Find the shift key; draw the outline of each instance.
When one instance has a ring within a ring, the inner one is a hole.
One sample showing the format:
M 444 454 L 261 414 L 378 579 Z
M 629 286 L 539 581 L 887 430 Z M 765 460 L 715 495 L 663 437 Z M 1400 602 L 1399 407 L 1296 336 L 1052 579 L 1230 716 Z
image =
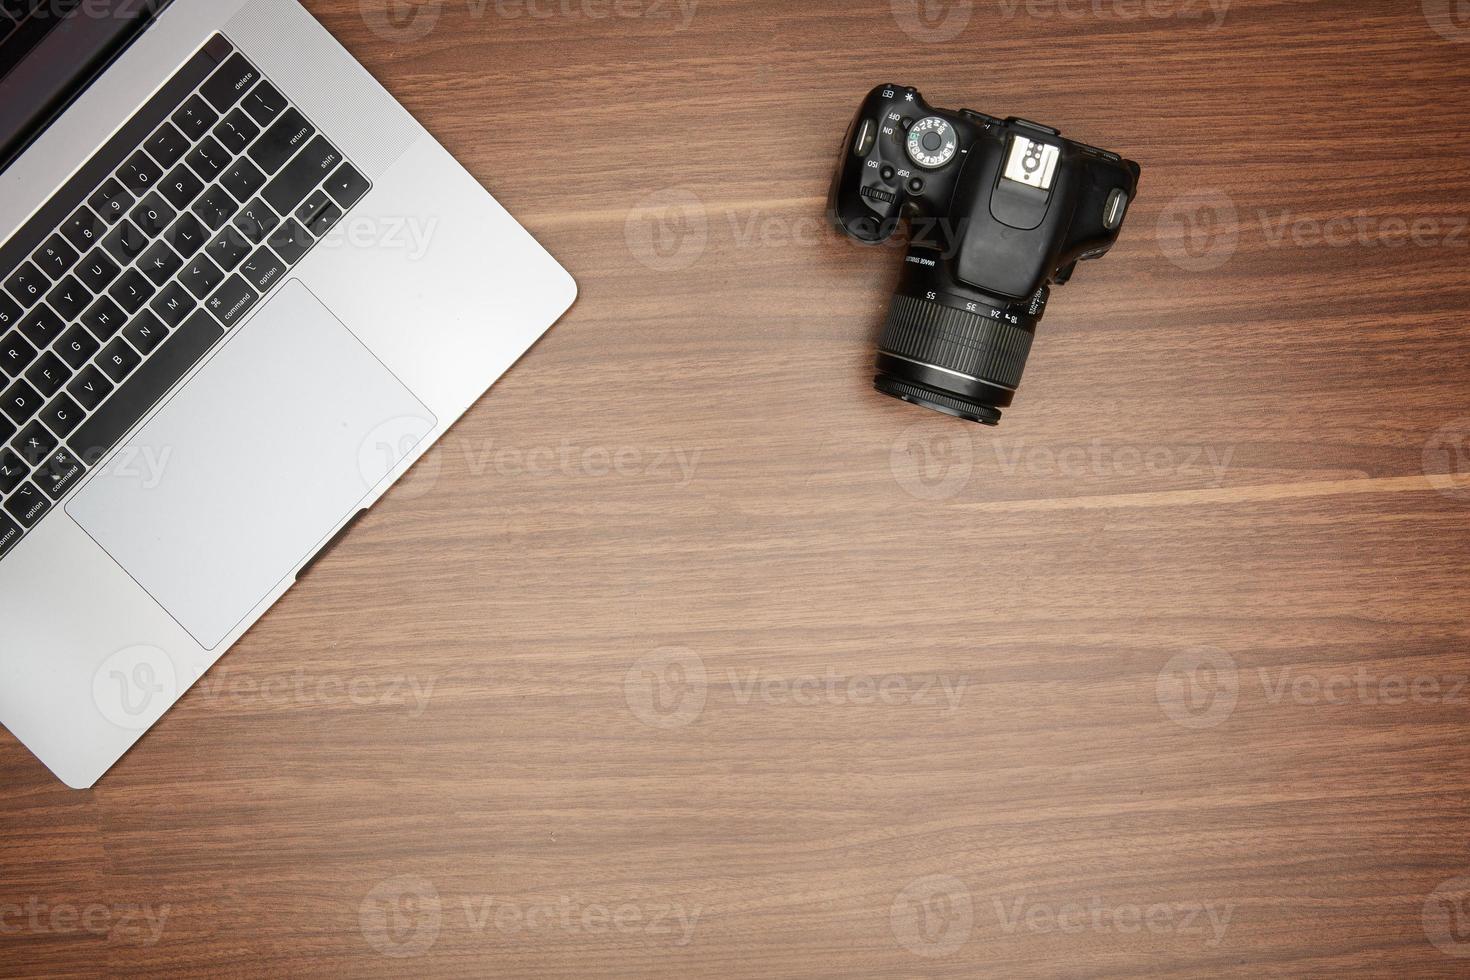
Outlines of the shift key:
M 287 215 L 329 176 L 343 160 L 342 155 L 322 137 L 318 136 L 267 185 L 260 196 L 280 214 Z

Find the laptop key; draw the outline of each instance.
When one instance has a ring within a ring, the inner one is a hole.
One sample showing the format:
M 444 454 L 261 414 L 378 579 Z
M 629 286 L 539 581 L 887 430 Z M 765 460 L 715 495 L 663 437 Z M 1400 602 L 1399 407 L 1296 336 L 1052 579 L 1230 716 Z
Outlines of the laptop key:
M 78 260 L 80 254 L 59 234 L 54 234 L 36 251 L 31 260 L 53 280 L 57 280 L 72 268 Z
M 192 141 L 196 141 L 205 136 L 218 120 L 219 116 L 199 95 L 193 95 L 175 113 L 172 118 L 172 123 Z
M 114 259 L 122 266 L 130 264 L 149 244 L 149 238 L 127 219 L 123 219 L 103 240 L 103 246 Z
M 110 223 L 119 219 L 133 203 L 135 197 L 115 178 L 109 177 L 96 192 L 89 197 L 88 203 L 91 208 L 106 221 Z
M 17 304 L 27 309 L 40 299 L 44 290 L 49 284 L 49 280 L 31 262 L 25 261 L 5 280 L 4 288 Z
M 162 170 L 144 151 L 139 150 L 118 170 L 117 176 L 124 186 L 136 196 L 141 196 L 151 189 L 163 176 Z
M 193 258 L 185 267 L 180 276 L 181 281 L 196 298 L 201 301 L 223 280 L 224 275 L 206 255 L 201 254 Z
M 233 326 L 258 302 L 259 296 L 239 275 L 232 275 L 205 305 L 226 327 Z
M 34 347 L 28 343 L 20 333 L 13 331 L 0 341 L 0 366 L 9 377 L 16 378 L 35 358 L 37 353 Z M 6 408 L 3 404 L 0 409 Z
M 242 158 L 235 161 L 220 179 L 220 183 L 239 201 L 246 201 L 266 183 L 266 179 L 259 169 L 247 159 Z
M 271 208 L 257 198 L 247 203 L 238 213 L 233 221 L 234 227 L 253 243 L 258 244 L 279 225 L 280 219 Z
M 206 183 L 215 180 L 230 162 L 231 156 L 213 137 L 205 137 L 188 156 L 186 161 L 192 170 Z
M 123 336 L 145 357 L 152 353 L 163 341 L 168 333 L 168 329 L 155 315 L 148 311 L 143 311 L 133 318 L 124 329 Z
M 246 92 L 260 80 L 260 73 L 241 54 L 236 53 L 209 79 L 202 86 L 200 92 L 217 111 L 224 112 L 234 105 Z
M 25 378 L 39 393 L 43 398 L 53 396 L 70 379 L 72 372 L 59 356 L 48 350 L 40 355 L 26 372 Z
M 217 231 L 231 218 L 238 208 L 237 204 L 223 188 L 215 186 L 206 190 L 195 203 L 192 210 L 212 231 Z
M 158 241 L 139 259 L 138 267 L 155 285 L 161 287 L 171 279 L 183 266 L 183 260 L 164 242 Z
M 73 276 L 68 275 L 57 284 L 47 296 L 47 301 L 65 320 L 75 320 L 92 300 L 92 294 Z
M 43 399 L 25 380 L 16 380 L 0 397 L 0 407 L 17 428 L 23 425 L 40 409 Z
M 156 288 L 148 278 L 136 269 L 128 269 L 108 291 L 109 296 L 126 310 L 130 314 L 136 313 L 156 293 Z
M 67 391 L 85 410 L 93 410 L 110 394 L 114 386 L 104 373 L 94 365 L 89 365 L 82 369 L 75 379 L 68 386 Z
M 32 528 L 50 509 L 52 503 L 32 484 L 28 482 L 21 485 L 5 503 L 5 510 L 26 529 Z
M 226 149 L 235 154 L 241 154 L 260 133 L 260 129 L 248 115 L 237 107 L 229 113 L 213 130 L 213 135 Z
M 0 332 L 15 324 L 19 319 L 23 312 L 20 306 L 0 291 Z
M 207 252 L 222 269 L 228 272 L 233 270 L 251 250 L 252 244 L 234 226 L 226 226 L 210 242 Z
M 294 108 L 288 108 L 263 134 L 249 150 L 248 155 L 266 174 L 275 174 L 315 133 L 315 128 Z
M 43 304 L 23 316 L 18 329 L 26 340 L 39 349 L 47 348 L 58 337 L 65 325 L 64 321 L 48 307 Z
M 170 328 L 177 327 L 196 306 L 198 302 L 175 280 L 165 286 L 150 304 L 150 309 Z
M 12 447 L 24 461 L 33 467 L 39 464 L 58 443 L 56 437 L 38 420 L 27 424 L 11 443 Z
M 184 136 L 175 125 L 166 121 L 147 141 L 145 148 L 164 170 L 171 168 L 181 160 L 192 144 L 192 140 Z
M 314 240 L 294 218 L 289 218 L 268 238 L 268 245 L 289 265 L 295 265 L 314 244 Z
M 240 268 L 239 273 L 258 291 L 263 293 L 269 290 L 286 271 L 286 265 L 269 247 L 260 246 Z
M 78 324 L 71 327 L 56 346 L 56 350 L 74 371 L 81 370 L 100 347 L 99 343 L 82 325 Z
M 44 493 L 54 501 L 58 500 L 77 483 L 85 472 L 85 467 L 65 447 L 57 447 L 38 468 L 33 477 Z
M 323 138 L 318 136 L 270 182 L 262 193 L 263 199 L 279 213 L 286 214 L 295 209 L 303 199 L 341 164 L 342 155 Z
M 327 181 L 324 187 L 343 210 L 351 208 L 369 189 L 369 182 L 349 163 L 344 162 Z
M 88 251 L 98 241 L 105 232 L 105 225 L 90 209 L 83 206 L 62 226 L 61 233 L 72 246 L 82 252 Z
M 83 419 L 85 412 L 64 392 L 55 396 L 40 413 L 39 420 L 61 439 L 65 439 Z
M 198 310 L 183 325 L 168 338 L 127 382 L 121 385 L 96 413 L 87 418 L 68 440 L 68 447 L 84 462 L 95 463 L 177 382 L 224 334 L 214 318 Z
M 94 362 L 115 382 L 121 382 L 141 363 L 141 357 L 120 336 L 109 343 Z
M 209 232 L 192 213 L 185 212 L 164 236 L 164 240 L 185 259 L 192 257 L 207 242 Z
M 0 558 L 5 557 L 21 539 L 24 533 L 20 526 L 0 512 Z
M 119 274 L 119 266 L 99 247 L 85 257 L 76 268 L 76 274 L 85 286 L 95 294 L 101 294 Z
M 80 322 L 100 340 L 105 341 L 113 337 L 126 321 L 126 316 L 110 297 L 103 295 L 80 317 Z
M 0 495 L 6 495 L 14 491 L 29 474 L 30 468 L 14 451 L 8 448 L 0 447 Z
M 160 188 L 164 196 L 174 208 L 182 210 L 188 207 L 204 189 L 204 183 L 184 164 L 178 164 L 164 180 Z
M 267 81 L 261 81 L 243 101 L 242 106 L 257 124 L 263 127 L 270 125 L 286 106 L 286 99 Z
M 146 196 L 131 212 L 130 216 L 133 222 L 150 238 L 156 238 L 164 232 L 177 215 L 177 211 L 157 193 L 153 192 Z

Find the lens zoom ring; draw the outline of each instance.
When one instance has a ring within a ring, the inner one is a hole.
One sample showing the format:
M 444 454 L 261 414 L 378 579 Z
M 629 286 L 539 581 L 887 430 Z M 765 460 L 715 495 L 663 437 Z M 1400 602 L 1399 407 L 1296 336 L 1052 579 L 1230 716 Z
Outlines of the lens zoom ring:
M 1033 330 L 901 294 L 895 296 L 879 346 L 892 353 L 1014 389 L 1019 386 L 1034 336 Z

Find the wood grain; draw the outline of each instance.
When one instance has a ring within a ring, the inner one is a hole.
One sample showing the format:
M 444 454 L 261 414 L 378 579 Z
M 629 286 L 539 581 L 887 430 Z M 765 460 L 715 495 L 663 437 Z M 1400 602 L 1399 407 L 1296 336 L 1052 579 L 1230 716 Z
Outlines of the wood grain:
M 703 0 L 686 22 L 675 0 L 430 2 L 413 22 L 381 20 L 385 0 L 313 0 L 310 9 L 581 281 L 581 299 L 564 321 L 91 793 L 66 792 L 7 734 L 0 741 L 0 971 L 7 975 L 280 975 L 568 977 L 1463 976 L 1468 882 L 1466 533 L 1470 528 L 1467 308 L 1470 27 L 1448 2 L 1242 0 L 1230 5 L 1112 2 L 931 4 L 955 19 L 905 20 L 907 0 Z M 1142 194 L 1114 254 L 1085 268 L 1053 301 L 1020 397 L 1000 430 L 972 429 L 871 392 L 872 341 L 899 270 L 896 254 L 842 242 L 819 223 L 835 150 L 851 111 L 870 86 L 885 80 L 915 85 L 935 104 L 1036 118 L 1141 161 Z

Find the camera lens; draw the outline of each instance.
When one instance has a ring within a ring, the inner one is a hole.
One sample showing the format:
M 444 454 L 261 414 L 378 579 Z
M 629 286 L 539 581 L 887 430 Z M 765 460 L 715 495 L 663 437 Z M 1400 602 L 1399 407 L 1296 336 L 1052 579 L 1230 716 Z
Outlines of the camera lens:
M 893 300 L 879 344 L 875 389 L 888 395 L 932 410 L 987 425 L 997 425 L 1019 386 L 1046 297 L 1045 288 L 1031 300 L 1020 302 L 989 296 L 950 279 L 936 253 L 915 248 L 905 263 L 905 275 Z

